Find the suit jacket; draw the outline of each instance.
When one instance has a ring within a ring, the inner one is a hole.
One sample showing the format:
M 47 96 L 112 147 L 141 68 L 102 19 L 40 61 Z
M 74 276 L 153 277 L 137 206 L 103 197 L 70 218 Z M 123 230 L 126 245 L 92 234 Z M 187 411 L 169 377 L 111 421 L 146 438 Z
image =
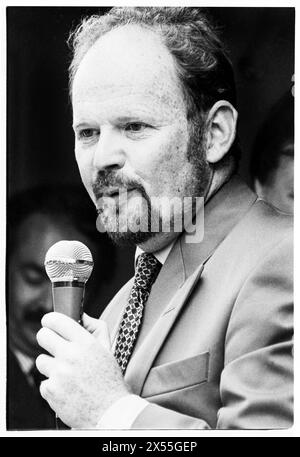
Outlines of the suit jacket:
M 238 177 L 234 177 L 217 192 L 204 207 L 204 240 L 197 245 L 188 243 L 186 233 L 182 234 L 175 243 L 152 288 L 144 313 L 142 327 L 125 375 L 125 379 L 132 391 L 150 402 L 133 423 L 133 428 L 203 429 L 208 428 L 233 429 L 269 429 L 291 427 L 293 419 L 293 373 L 292 350 L 293 313 L 292 296 L 292 223 L 290 217 L 282 214 L 254 194 Z M 116 336 L 125 304 L 134 280 L 130 280 L 117 294 L 101 316 L 107 321 L 113 340 Z
M 51 409 L 48 404 L 40 395 L 38 387 L 30 385 L 25 375 L 21 369 L 17 360 L 13 353 L 8 349 L 7 366 L 8 379 L 7 386 L 7 430 L 26 430 L 49 429 L 55 429 L 55 414 Z

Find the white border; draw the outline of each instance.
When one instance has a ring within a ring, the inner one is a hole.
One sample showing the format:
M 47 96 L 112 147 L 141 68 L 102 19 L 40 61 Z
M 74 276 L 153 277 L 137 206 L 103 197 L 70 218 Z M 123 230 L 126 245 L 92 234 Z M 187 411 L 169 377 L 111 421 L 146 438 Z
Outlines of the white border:
M 6 432 L 5 408 L 6 402 L 6 382 L 5 378 L 6 368 L 6 326 L 5 303 L 5 216 L 6 194 L 6 147 L 6 6 L 95 6 L 99 7 L 116 5 L 137 6 L 181 6 L 182 2 L 171 2 L 166 0 L 162 2 L 154 1 L 149 2 L 115 1 L 111 2 L 91 1 L 86 2 L 80 1 L 71 1 L 65 0 L 64 2 L 50 1 L 44 3 L 33 1 L 23 2 L 6 1 L 0 8 L 0 50 L 1 85 L 0 89 L 1 111 L 1 131 L 0 142 L 1 148 L 0 161 L 0 212 L 1 228 L 0 247 L 1 251 L 0 262 L 0 272 L 1 276 L 0 287 L 1 306 L 0 313 L 0 436 L 21 437 L 55 437 L 59 436 L 72 437 L 163 437 L 167 436 L 174 437 L 178 436 L 191 437 L 291 437 L 300 436 L 300 420 L 299 416 L 300 406 L 299 402 L 300 378 L 300 363 L 298 355 L 299 339 L 299 313 L 298 309 L 299 287 L 299 256 L 295 255 L 295 372 L 295 422 L 293 428 L 286 430 L 254 431 L 240 430 L 229 431 L 217 430 L 210 431 L 198 430 L 176 430 L 156 431 L 152 430 L 136 431 L 63 431 Z M 296 2 L 291 0 L 279 1 L 264 0 L 263 2 L 258 0 L 247 1 L 218 1 L 206 0 L 202 2 L 184 0 L 184 6 L 230 7 L 297 7 Z M 299 47 L 299 35 L 297 31 L 299 23 L 296 9 L 296 51 L 295 74 L 298 75 L 299 63 L 298 51 Z M 298 196 L 299 186 L 298 182 L 299 172 L 299 160 L 296 153 L 295 162 L 295 195 Z M 298 210 L 295 210 L 295 234 L 300 233 Z M 295 151 L 299 151 L 299 137 L 297 129 L 295 129 Z M 299 118 L 299 106 L 296 102 L 296 109 L 295 126 Z M 295 253 L 299 252 L 299 240 L 295 237 Z

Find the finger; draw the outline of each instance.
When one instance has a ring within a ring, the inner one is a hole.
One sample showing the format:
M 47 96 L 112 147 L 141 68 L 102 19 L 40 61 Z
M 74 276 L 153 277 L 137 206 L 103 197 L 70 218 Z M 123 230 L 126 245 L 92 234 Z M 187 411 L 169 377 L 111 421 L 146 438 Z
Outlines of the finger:
M 66 315 L 56 312 L 51 312 L 43 316 L 41 323 L 43 327 L 46 327 L 50 329 L 55 332 L 66 340 L 69 341 L 81 343 L 90 339 L 91 335 L 85 329 L 72 319 Z
M 40 385 L 40 393 L 43 398 L 49 403 L 49 400 L 53 400 L 53 390 L 51 386 L 51 382 L 48 378 L 47 380 L 42 381 Z
M 40 393 L 42 397 L 46 400 L 52 410 L 56 413 L 57 417 L 59 417 L 58 413 L 59 409 L 61 406 L 61 401 L 58 401 L 57 396 L 55 390 L 55 384 L 49 379 L 47 379 L 40 384 Z
M 103 346 L 110 350 L 111 346 L 111 342 L 108 327 L 105 321 L 98 319 L 93 318 L 84 313 L 82 317 L 82 321 L 84 328 L 90 332 L 95 337 L 100 341 Z
M 51 376 L 51 372 L 53 371 L 54 362 L 55 364 L 54 358 L 44 354 L 42 354 L 38 356 L 35 362 L 37 368 L 40 373 L 49 378 Z
M 38 332 L 36 336 L 37 341 L 39 345 L 49 353 L 55 357 L 64 354 L 66 350 L 68 345 L 67 341 L 52 330 L 46 327 L 42 327 Z
M 101 343 L 106 349 L 110 350 L 111 348 L 111 342 L 108 328 L 107 324 L 104 320 L 98 319 L 97 323 L 98 323 L 97 329 L 94 331 L 93 336 L 95 336 Z
M 85 313 L 83 313 L 82 318 L 82 323 L 85 329 L 91 333 L 92 334 L 97 330 L 98 326 L 99 319 L 96 319 L 91 317 Z

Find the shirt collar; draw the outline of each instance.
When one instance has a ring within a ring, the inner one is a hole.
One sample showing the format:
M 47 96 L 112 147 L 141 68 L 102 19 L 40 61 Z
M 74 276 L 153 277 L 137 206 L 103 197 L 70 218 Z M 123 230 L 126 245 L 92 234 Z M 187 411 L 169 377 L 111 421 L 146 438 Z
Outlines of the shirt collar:
M 29 375 L 31 371 L 35 364 L 35 363 L 34 359 L 28 356 L 22 352 L 16 349 L 14 351 L 15 357 L 16 357 L 23 372 L 27 375 Z
M 173 240 L 172 242 L 160 250 L 157 251 L 152 253 L 156 258 L 162 265 L 166 262 L 168 256 L 176 240 Z M 136 263 L 138 256 L 144 252 L 141 248 L 137 246 L 135 254 L 135 266 L 136 264 Z

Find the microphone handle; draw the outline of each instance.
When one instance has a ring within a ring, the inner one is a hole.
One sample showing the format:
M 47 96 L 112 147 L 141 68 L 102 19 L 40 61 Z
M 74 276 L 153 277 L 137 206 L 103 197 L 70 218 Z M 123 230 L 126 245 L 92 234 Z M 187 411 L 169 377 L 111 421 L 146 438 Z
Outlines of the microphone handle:
M 85 289 L 85 284 L 81 282 L 75 281 L 62 281 L 58 282 L 52 282 L 52 291 L 53 303 L 54 311 L 64 314 L 73 319 L 77 322 L 81 324 L 82 320 L 83 306 L 84 293 Z M 63 430 L 70 429 L 56 414 L 55 416 L 56 430 Z
M 83 310 L 83 303 L 85 288 L 85 283 L 77 281 L 62 281 L 58 282 L 52 282 L 52 291 L 53 303 L 54 311 L 62 313 L 73 319 L 77 322 L 81 323 L 81 321 Z

